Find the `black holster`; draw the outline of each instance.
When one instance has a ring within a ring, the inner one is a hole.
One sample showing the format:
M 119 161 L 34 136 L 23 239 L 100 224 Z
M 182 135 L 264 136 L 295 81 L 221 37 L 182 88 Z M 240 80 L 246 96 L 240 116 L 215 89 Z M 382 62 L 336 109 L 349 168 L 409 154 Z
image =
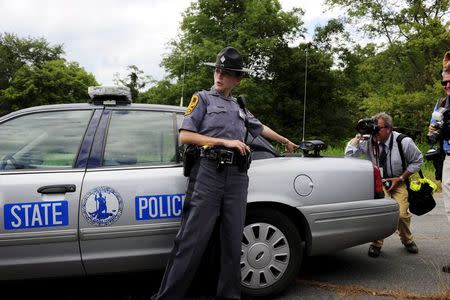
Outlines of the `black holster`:
M 187 145 L 183 154 L 183 175 L 188 178 L 192 169 L 192 168 L 200 156 L 200 151 L 197 145 L 195 145 L 189 144 L 191 145 Z
M 236 165 L 238 166 L 238 170 L 241 172 L 245 172 L 249 169 L 252 159 L 252 153 L 250 152 L 249 154 L 243 155 L 237 154 L 236 157 Z

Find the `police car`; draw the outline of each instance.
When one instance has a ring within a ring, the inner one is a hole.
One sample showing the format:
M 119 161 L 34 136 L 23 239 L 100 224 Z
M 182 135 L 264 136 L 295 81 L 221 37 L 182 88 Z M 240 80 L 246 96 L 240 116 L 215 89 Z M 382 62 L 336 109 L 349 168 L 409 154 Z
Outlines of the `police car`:
M 40 106 L 17 111 L 0 118 L 0 280 L 83 275 L 158 269 L 164 268 L 179 226 L 187 180 L 183 175 L 181 152 L 178 143 L 178 129 L 182 121 L 185 108 L 172 106 L 141 104 L 131 104 L 129 89 L 117 87 L 91 87 L 89 103 Z M 320 143 L 302 143 L 303 157 L 285 156 L 279 153 L 263 138 L 251 139 L 253 162 L 249 172 L 250 180 L 246 225 L 243 233 L 241 266 L 243 291 L 250 295 L 271 295 L 284 289 L 294 278 L 305 256 L 332 252 L 387 237 L 397 229 L 398 207 L 394 200 L 377 197 L 376 192 L 381 192 L 381 179 L 378 171 L 366 160 L 320 157 Z

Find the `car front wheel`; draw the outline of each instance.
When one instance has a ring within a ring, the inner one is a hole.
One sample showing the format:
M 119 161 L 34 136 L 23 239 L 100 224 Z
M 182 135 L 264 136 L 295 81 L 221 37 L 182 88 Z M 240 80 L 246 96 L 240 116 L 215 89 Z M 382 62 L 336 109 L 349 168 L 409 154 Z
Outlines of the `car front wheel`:
M 243 234 L 241 258 L 241 283 L 243 292 L 248 295 L 253 296 L 266 296 L 278 293 L 285 289 L 294 279 L 299 269 L 303 254 L 302 244 L 301 238 L 297 229 L 291 220 L 285 215 L 277 211 L 266 209 L 256 209 L 248 211 Z

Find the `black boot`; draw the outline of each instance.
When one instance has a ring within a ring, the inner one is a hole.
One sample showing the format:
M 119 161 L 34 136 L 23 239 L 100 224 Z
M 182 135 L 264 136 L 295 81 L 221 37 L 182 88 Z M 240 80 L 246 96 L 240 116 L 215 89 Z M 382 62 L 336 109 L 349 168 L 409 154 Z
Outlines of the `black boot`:
M 417 246 L 413 240 L 411 243 L 407 244 L 404 245 L 406 249 L 409 253 L 417 254 L 418 252 L 419 251 Z

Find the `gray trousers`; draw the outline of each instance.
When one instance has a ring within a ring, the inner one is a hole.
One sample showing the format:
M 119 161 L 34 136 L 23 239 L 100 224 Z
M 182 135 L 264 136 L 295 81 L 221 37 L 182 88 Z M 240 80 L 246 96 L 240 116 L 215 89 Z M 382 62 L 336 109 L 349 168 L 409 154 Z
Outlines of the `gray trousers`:
M 201 260 L 217 219 L 220 215 L 220 270 L 216 294 L 217 299 L 240 299 L 240 286 L 241 278 L 240 267 L 241 243 L 246 210 L 246 202 L 248 186 L 248 177 L 246 172 L 239 172 L 237 166 L 232 165 L 226 166 L 219 173 L 216 161 L 201 158 L 191 171 L 186 196 L 186 204 L 183 211 L 180 229 L 175 239 L 173 249 L 158 293 L 154 299 L 168 299 L 172 300 L 183 299 L 189 287 Z

